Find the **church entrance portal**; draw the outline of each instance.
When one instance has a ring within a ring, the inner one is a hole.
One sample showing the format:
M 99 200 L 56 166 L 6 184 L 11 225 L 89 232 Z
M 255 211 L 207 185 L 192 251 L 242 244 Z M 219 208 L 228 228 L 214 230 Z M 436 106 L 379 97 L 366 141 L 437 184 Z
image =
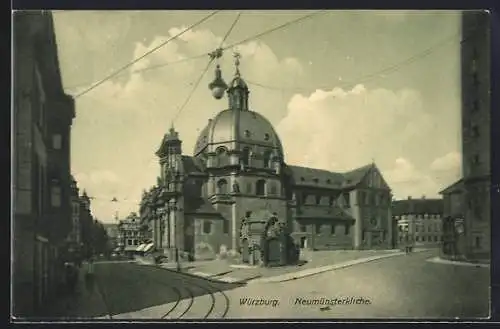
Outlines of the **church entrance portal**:
M 249 244 L 248 239 L 243 239 L 242 244 L 241 250 L 242 262 L 244 263 L 248 263 L 249 261 Z

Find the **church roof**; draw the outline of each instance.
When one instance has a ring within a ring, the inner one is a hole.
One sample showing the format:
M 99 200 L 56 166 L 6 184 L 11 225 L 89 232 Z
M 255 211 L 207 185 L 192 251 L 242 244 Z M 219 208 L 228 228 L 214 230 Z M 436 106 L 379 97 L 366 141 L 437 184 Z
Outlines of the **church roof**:
M 213 206 L 210 201 L 204 198 L 198 197 L 185 198 L 185 204 L 186 214 L 199 214 L 217 216 L 222 216 Z
M 325 170 L 296 166 L 288 166 L 296 185 L 303 186 L 310 186 L 333 189 L 331 188 L 345 188 L 354 187 L 360 183 L 365 176 L 374 165 L 370 164 L 365 166 L 364 166 L 345 173 L 338 173 Z
M 461 179 L 455 182 L 451 185 L 447 187 L 443 190 L 439 192 L 441 195 L 448 194 L 459 192 L 461 192 L 463 188 L 463 178 L 461 178 Z
M 182 160 L 185 172 L 188 173 L 197 173 L 204 174 L 205 168 L 204 163 L 198 158 L 190 156 L 186 156 L 182 155 Z
M 219 144 L 229 142 L 236 140 L 242 143 L 250 145 L 261 145 L 276 148 L 281 157 L 283 154 L 283 148 L 279 137 L 271 123 L 262 115 L 256 112 L 247 110 L 243 111 L 237 111 L 228 109 L 218 113 L 214 118 L 210 120 L 205 128 L 201 132 L 198 138 L 193 152 L 195 156 L 201 153 L 208 145 Z
M 308 206 L 304 206 L 297 210 L 296 218 L 315 218 L 313 219 L 321 218 L 332 219 L 354 220 L 353 217 L 341 208 L 337 206 L 335 207 L 328 207 Z

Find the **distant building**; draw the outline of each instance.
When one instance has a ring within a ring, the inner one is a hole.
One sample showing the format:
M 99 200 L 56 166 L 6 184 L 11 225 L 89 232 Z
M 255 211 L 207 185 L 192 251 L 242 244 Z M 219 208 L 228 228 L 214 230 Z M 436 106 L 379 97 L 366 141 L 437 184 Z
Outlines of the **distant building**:
M 104 227 L 106 231 L 108 238 L 109 246 L 109 250 L 114 250 L 118 247 L 119 243 L 118 239 L 119 233 L 119 228 L 117 223 L 110 223 L 106 224 L 103 224 Z
M 83 190 L 82 194 L 79 198 L 79 217 L 81 237 L 82 253 L 84 257 L 90 257 L 94 252 L 93 230 L 94 226 L 94 218 L 91 211 L 91 203 L 90 199 L 85 190 Z
M 448 231 L 446 235 L 449 241 L 443 246 L 443 257 L 473 259 L 491 259 L 491 201 L 490 197 L 491 171 L 490 165 L 491 159 L 490 149 L 491 145 L 490 122 L 490 113 L 491 109 L 490 94 L 490 34 L 489 13 L 482 11 L 464 11 L 462 15 L 462 34 L 461 53 L 462 67 L 461 71 L 462 93 L 462 178 L 441 192 L 443 196 L 445 205 L 445 226 Z
M 284 152 L 280 139 L 274 128 L 263 115 L 249 109 L 249 87 L 237 72 L 228 89 L 229 107 L 208 120 L 206 127 L 200 131 L 192 156 L 183 155 L 179 134 L 172 128 L 165 135 L 157 152 L 161 168 L 159 185 L 149 191 L 149 201 L 143 203 L 142 207 L 152 207 L 151 211 L 140 211 L 150 214 L 149 219 L 156 248 L 169 253 L 176 249 L 195 256 L 208 252 L 215 254 L 222 250 L 239 250 L 246 243 L 241 234 L 242 220 L 250 213 L 262 213 L 263 209 L 275 215 L 301 248 L 314 250 L 355 249 L 387 249 L 393 246 L 391 206 L 391 191 L 376 165 L 372 163 L 344 173 L 290 165 L 285 163 Z
M 13 202 L 12 263 L 13 312 L 14 317 L 32 317 L 54 299 L 57 286 L 61 283 L 61 274 L 60 247 L 72 230 L 70 159 L 70 136 L 72 121 L 75 115 L 74 101 L 72 97 L 65 94 L 63 90 L 57 53 L 57 48 L 52 16 L 49 11 L 17 11 L 13 15 L 13 136 L 12 191 Z
M 80 204 L 79 191 L 76 180 L 72 176 L 71 189 L 71 193 L 72 215 L 72 230 L 69 237 L 68 236 L 69 241 L 79 246 L 82 242 L 81 235 L 80 212 Z
M 118 239 L 118 247 L 123 251 L 127 253 L 131 253 L 137 250 L 137 249 L 145 240 L 143 228 L 139 217 L 134 214 L 130 214 L 125 220 L 120 220 L 117 226 L 118 230 L 117 241 Z
M 402 200 L 397 200 L 392 202 L 392 213 L 398 225 L 398 230 L 399 244 L 403 243 L 403 232 L 407 232 L 411 235 L 416 246 L 440 246 L 443 238 L 442 233 L 443 199 L 428 199 L 424 197 L 417 199 L 408 196 L 408 199 Z

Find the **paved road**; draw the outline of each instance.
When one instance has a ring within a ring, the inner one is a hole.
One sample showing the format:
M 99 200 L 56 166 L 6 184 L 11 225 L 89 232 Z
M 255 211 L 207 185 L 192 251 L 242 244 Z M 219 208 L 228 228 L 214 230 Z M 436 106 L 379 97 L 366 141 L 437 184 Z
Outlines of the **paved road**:
M 432 252 L 425 252 L 404 256 L 399 256 L 362 264 L 293 281 L 280 283 L 253 284 L 227 293 L 232 303 L 226 318 L 378 318 L 421 318 L 430 319 L 487 317 L 489 313 L 489 291 L 490 273 L 489 268 L 481 268 L 431 263 L 426 260 L 434 256 Z M 341 299 L 350 297 L 367 299 L 371 304 L 347 305 L 321 305 L 316 301 L 316 305 L 307 305 L 312 300 Z M 250 298 L 280 301 L 278 306 L 240 306 L 241 298 Z
M 98 291 L 103 301 L 99 309 L 90 309 L 81 317 L 87 317 L 114 318 L 162 318 L 169 319 L 194 317 L 199 318 L 217 318 L 224 317 L 230 302 L 225 298 L 224 291 L 242 286 L 237 284 L 223 283 L 218 283 L 152 266 L 143 266 L 132 263 L 107 263 L 103 262 L 95 265 Z
M 152 319 L 255 318 L 423 318 L 427 319 L 474 318 L 488 316 L 489 300 L 489 269 L 433 263 L 426 260 L 435 256 L 431 251 L 414 254 L 392 257 L 287 282 L 277 283 L 250 283 L 245 286 L 227 283 L 218 283 L 158 268 L 130 263 L 106 263 L 96 264 L 95 269 L 98 280 L 101 302 L 96 298 L 85 308 L 80 308 L 79 317 L 107 317 L 110 313 L 114 319 Z M 335 300 L 348 298 L 351 303 L 359 298 L 370 302 L 356 305 L 319 305 L 318 301 Z M 253 305 L 241 305 L 244 299 Z

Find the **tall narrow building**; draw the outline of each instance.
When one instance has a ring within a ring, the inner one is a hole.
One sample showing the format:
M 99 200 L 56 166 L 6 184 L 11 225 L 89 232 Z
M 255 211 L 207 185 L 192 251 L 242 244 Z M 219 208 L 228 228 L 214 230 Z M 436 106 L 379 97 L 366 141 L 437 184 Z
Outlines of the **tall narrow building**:
M 465 11 L 462 16 L 461 68 L 462 94 L 462 179 L 453 184 L 442 192 L 445 204 L 443 254 L 446 256 L 469 259 L 489 259 L 491 247 L 491 218 L 490 214 L 491 156 L 490 113 L 491 109 L 490 98 L 490 33 L 489 14 L 484 11 Z
M 490 225 L 491 221 L 490 214 L 490 185 L 491 180 L 490 155 L 491 144 L 490 123 L 490 34 L 489 13 L 482 11 L 468 11 L 462 15 L 463 40 L 461 53 L 462 59 L 462 120 L 463 142 L 462 146 L 464 189 L 466 202 L 465 219 L 466 245 L 467 258 L 478 258 L 489 257 L 490 249 Z
M 57 52 L 57 46 L 52 17 L 49 11 L 19 11 L 13 15 L 13 139 L 12 186 L 13 208 L 12 256 L 13 315 L 17 317 L 30 317 L 39 312 L 55 298 L 56 287 L 60 284 L 62 270 L 59 266 L 59 248 L 72 231 L 70 156 L 70 134 L 72 121 L 75 115 L 73 98 L 65 94 L 62 85 Z

